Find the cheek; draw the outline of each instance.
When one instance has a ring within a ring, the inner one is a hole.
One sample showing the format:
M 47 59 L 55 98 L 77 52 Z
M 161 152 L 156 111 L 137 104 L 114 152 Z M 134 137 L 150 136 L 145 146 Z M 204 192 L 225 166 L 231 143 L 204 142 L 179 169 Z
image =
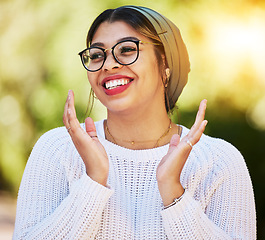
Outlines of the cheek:
M 96 73 L 92 73 L 88 71 L 87 72 L 87 77 L 90 84 L 93 89 L 94 90 L 95 90 L 94 87 L 98 85 L 97 82 L 97 80 L 98 78 Z
M 154 82 L 158 83 L 156 85 L 159 87 L 163 86 L 163 82 L 162 71 L 161 65 L 160 67 L 159 65 L 156 58 L 153 58 L 152 60 L 148 71 L 146 71 L 147 75 L 149 73 L 151 77 L 153 84 Z
M 158 62 L 155 53 L 152 53 L 152 54 L 145 56 L 141 57 L 137 60 L 140 67 L 142 73 L 148 76 L 150 76 L 161 79 L 161 67 Z

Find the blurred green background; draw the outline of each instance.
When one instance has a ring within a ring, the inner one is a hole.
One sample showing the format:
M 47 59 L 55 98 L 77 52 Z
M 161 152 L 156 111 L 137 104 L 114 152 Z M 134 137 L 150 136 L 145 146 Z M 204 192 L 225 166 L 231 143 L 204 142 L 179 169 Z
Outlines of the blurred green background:
M 115 0 L 78 0 L 74 1 L 58 0 L 0 0 L 0 192 L 16 196 L 27 159 L 35 142 L 45 131 L 62 125 L 62 117 L 64 104 L 69 88 L 75 91 L 77 112 L 80 121 L 84 121 L 90 87 L 77 53 L 85 48 L 85 40 L 88 28 L 95 17 L 105 9 L 131 4 L 150 7 L 170 18 L 180 29 L 189 51 L 192 71 L 189 76 L 189 81 L 178 103 L 180 123 L 189 127 L 192 125 L 200 101 L 204 98 L 208 98 L 208 108 L 206 117 L 209 121 L 206 132 L 207 134 L 225 139 L 235 145 L 241 152 L 245 158 L 252 178 L 255 194 L 258 222 L 258 239 L 265 239 L 265 127 L 265 1 L 251 0 L 168 0 L 158 1 L 136 0 L 129 1 Z M 106 117 L 105 109 L 97 101 L 92 113 L 94 121 Z

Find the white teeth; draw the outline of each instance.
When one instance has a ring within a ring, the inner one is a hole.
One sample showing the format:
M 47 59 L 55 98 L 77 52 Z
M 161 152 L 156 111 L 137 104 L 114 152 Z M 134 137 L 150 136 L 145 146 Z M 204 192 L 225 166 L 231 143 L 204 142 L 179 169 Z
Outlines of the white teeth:
M 127 79 L 119 79 L 117 80 L 112 80 L 105 83 L 106 90 L 107 89 L 111 89 L 116 88 L 116 87 L 125 85 L 129 83 L 131 81 Z

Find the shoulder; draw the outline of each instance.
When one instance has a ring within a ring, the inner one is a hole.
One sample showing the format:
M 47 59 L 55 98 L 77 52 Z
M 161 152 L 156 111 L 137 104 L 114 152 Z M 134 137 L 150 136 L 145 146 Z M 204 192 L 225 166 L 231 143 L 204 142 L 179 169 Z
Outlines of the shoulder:
M 64 126 L 56 128 L 55 128 L 48 131 L 41 136 L 37 141 L 34 147 L 33 146 L 33 151 L 37 149 L 42 150 L 46 152 L 54 151 L 58 151 L 62 152 L 68 149 L 69 148 L 74 148 L 74 146 L 71 138 L 67 130 Z M 102 137 L 104 136 L 103 121 L 102 119 L 101 121 L 95 122 L 96 129 L 99 136 Z M 86 124 L 82 123 L 80 125 L 84 130 L 85 132 L 85 125 Z
M 204 202 L 200 196 L 201 189 L 207 196 L 211 196 L 221 185 L 228 190 L 232 188 L 245 189 L 244 191 L 251 191 L 251 181 L 246 163 L 242 155 L 238 149 L 230 143 L 222 139 L 209 136 L 203 134 L 200 140 L 193 148 L 183 169 L 183 176 L 184 186 L 196 195 L 196 199 L 200 199 Z M 188 130 L 187 128 L 183 133 L 187 134 Z M 244 181 L 244 187 L 242 184 Z
M 50 130 L 43 134 L 38 140 L 33 148 L 31 153 L 27 162 L 26 171 L 32 171 L 32 169 L 40 172 L 44 176 L 52 174 L 57 176 L 66 177 L 70 183 L 75 179 L 79 178 L 83 173 L 85 168 L 82 160 L 79 154 L 74 145 L 70 136 L 65 127 L 59 127 Z
M 198 148 L 202 151 L 207 151 L 210 156 L 212 156 L 215 163 L 220 165 L 220 167 L 223 166 L 223 167 L 229 165 L 236 165 L 245 163 L 244 159 L 242 155 L 238 149 L 230 143 L 225 140 L 218 138 L 212 137 L 205 135 L 203 135 L 201 140 L 198 144 Z
M 245 161 L 242 155 L 238 149 L 230 143 L 224 140 L 219 138 L 213 137 L 203 134 L 200 140 L 193 148 L 191 155 L 194 159 L 195 158 L 199 165 L 206 165 L 207 167 L 211 167 L 215 169 L 224 170 L 235 169 L 239 167 L 246 166 Z M 184 132 L 188 132 L 188 129 L 184 127 Z
M 34 147 L 33 146 L 33 150 L 39 149 L 40 150 L 42 149 L 46 151 L 48 150 L 55 149 L 59 149 L 63 146 L 69 144 L 71 141 L 70 135 L 68 133 L 65 127 L 59 127 L 50 130 L 43 134 L 37 141 Z
M 225 154 L 228 153 L 233 153 L 237 155 L 240 154 L 237 148 L 227 141 L 223 139 L 215 137 L 210 136 L 205 134 L 202 134 L 202 136 L 200 140 L 195 146 L 197 148 L 201 148 L 201 150 L 205 150 L 208 149 L 208 151 L 219 151 Z M 189 130 L 188 128 L 182 126 L 183 128 L 183 136 L 187 134 L 188 134 Z
M 37 141 L 34 146 L 27 162 L 27 165 L 33 166 L 38 165 L 43 167 L 44 168 L 50 168 L 51 166 L 55 166 L 59 164 L 67 151 L 71 148 L 71 139 L 65 127 L 60 127 L 48 131 L 41 136 Z
M 237 148 L 227 141 L 226 140 L 214 137 L 213 137 L 203 134 L 201 139 L 198 144 L 198 146 L 206 148 L 208 148 L 208 151 L 211 151 L 217 153 L 221 155 L 232 155 L 230 154 L 236 155 L 240 154 L 239 150 Z

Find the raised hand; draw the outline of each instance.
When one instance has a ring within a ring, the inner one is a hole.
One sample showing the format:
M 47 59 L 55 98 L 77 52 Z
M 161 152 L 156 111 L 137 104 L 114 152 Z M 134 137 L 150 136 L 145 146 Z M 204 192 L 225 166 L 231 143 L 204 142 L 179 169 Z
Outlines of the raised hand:
M 199 110 L 198 110 L 195 122 L 188 134 L 180 140 L 180 136 L 176 134 L 171 139 L 168 152 L 163 158 L 157 167 L 157 171 L 156 175 L 159 189 L 164 205 L 172 203 L 173 199 L 179 197 L 183 194 L 184 190 L 180 182 L 180 178 L 181 172 L 186 161 L 191 151 L 193 146 L 199 141 L 203 133 L 207 123 L 207 120 L 204 120 L 207 100 L 203 100 L 200 104 Z
M 76 115 L 74 104 L 74 93 L 70 90 L 66 101 L 64 110 L 63 119 L 64 124 L 68 131 L 76 148 L 84 162 L 86 167 L 86 171 L 88 176 L 95 181 L 105 186 L 106 187 L 109 170 L 109 161 L 106 152 L 104 148 L 98 139 L 96 130 L 95 125 L 92 119 L 88 117 L 85 121 L 86 131 L 81 127 Z

